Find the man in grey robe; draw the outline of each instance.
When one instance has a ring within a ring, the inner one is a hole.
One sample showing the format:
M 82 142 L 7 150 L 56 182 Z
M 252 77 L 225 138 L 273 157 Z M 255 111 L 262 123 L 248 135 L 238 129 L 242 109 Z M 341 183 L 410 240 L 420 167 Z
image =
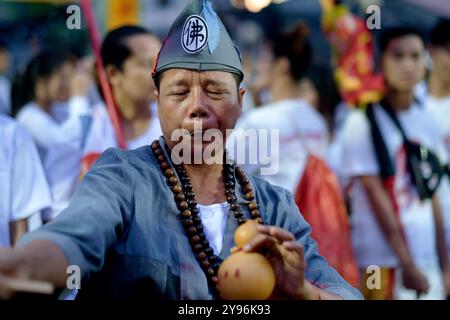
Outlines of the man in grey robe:
M 69 266 L 78 266 L 83 280 L 78 295 L 79 299 L 212 299 L 217 298 L 194 254 L 180 216 L 180 211 L 150 145 L 131 151 L 108 149 L 82 181 L 68 208 L 50 223 L 24 237 L 17 248 L 0 250 L 0 297 L 10 297 L 14 292 L 8 281 L 13 275 L 18 279 L 45 281 L 64 289 L 68 275 L 66 271 Z M 195 0 L 190 2 L 174 23 L 162 48 L 153 75 L 158 91 L 158 109 L 163 135 L 159 141 L 166 158 L 171 160 L 176 141 L 171 141 L 171 134 L 178 129 L 183 129 L 195 136 L 194 123 L 200 121 L 205 129 L 215 129 L 221 132 L 233 128 L 241 111 L 244 91 L 238 87 L 243 78 L 240 54 L 207 0 Z M 245 250 L 253 252 L 265 247 L 267 253 L 276 253 L 277 259 L 273 265 L 276 277 L 276 290 L 281 297 L 297 299 L 361 299 L 360 293 L 349 285 L 319 254 L 316 242 L 310 236 L 311 229 L 299 212 L 291 195 L 285 190 L 254 177 L 248 177 L 265 226 L 259 226 L 258 234 Z M 198 202 L 205 205 L 223 203 L 225 199 L 221 164 L 184 164 Z M 220 258 L 225 259 L 234 245 L 233 236 L 238 224 L 231 214 L 226 216 Z M 248 202 L 237 182 L 234 190 L 245 217 L 249 218 Z M 208 144 L 200 141 L 202 152 Z

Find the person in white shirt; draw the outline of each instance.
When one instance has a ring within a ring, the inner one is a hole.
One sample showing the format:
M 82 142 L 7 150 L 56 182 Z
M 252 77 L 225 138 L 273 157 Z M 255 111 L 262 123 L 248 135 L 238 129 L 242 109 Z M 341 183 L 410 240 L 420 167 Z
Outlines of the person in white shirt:
M 124 26 L 113 30 L 107 34 L 103 42 L 101 50 L 102 59 L 107 73 L 113 96 L 119 112 L 128 149 L 137 148 L 148 143 L 149 139 L 153 139 L 161 133 L 156 107 L 155 87 L 151 77 L 151 72 L 159 50 L 162 44 L 157 36 L 145 29 L 138 26 Z M 94 107 L 91 129 L 86 138 L 85 148 L 89 148 L 90 140 L 98 131 L 102 131 L 103 146 L 102 151 L 109 147 L 117 147 L 117 142 L 105 107 L 102 103 Z
M 49 148 L 76 140 L 81 136 L 80 116 L 89 112 L 89 104 L 86 96 L 91 83 L 87 76 L 79 79 L 78 75 L 79 71 L 68 54 L 46 50 L 34 56 L 27 66 L 24 77 L 22 86 L 20 90 L 24 104 L 16 113 L 17 121 L 30 131 L 34 139 L 41 157 L 44 162 Z M 68 109 L 66 115 L 61 117 L 61 111 L 64 107 Z
M 156 89 L 151 78 L 151 71 L 161 45 L 160 41 L 154 34 L 143 28 L 136 26 L 125 26 L 109 31 L 102 44 L 101 55 L 115 102 L 119 112 L 128 149 L 135 149 L 145 145 L 157 138 L 162 134 L 157 113 L 154 93 Z M 57 145 L 51 149 L 45 162 L 45 170 L 50 173 L 48 177 L 51 186 L 54 203 L 50 215 L 50 219 L 54 219 L 62 210 L 66 208 L 80 180 L 100 154 L 108 148 L 118 146 L 117 138 L 109 115 L 103 102 L 93 105 L 90 115 L 81 116 L 82 133 L 80 139 L 75 141 L 82 146 L 78 148 L 72 144 Z M 70 159 L 70 167 L 67 163 L 66 159 Z
M 425 109 L 435 120 L 444 140 L 447 155 L 447 159 L 450 159 L 450 68 L 450 19 L 441 19 L 431 31 L 430 36 L 429 53 L 432 60 L 432 67 L 425 88 L 426 88 L 423 102 Z M 448 175 L 443 180 L 440 196 L 442 204 L 446 229 L 447 247 L 450 251 L 450 180 Z
M 244 114 L 238 121 L 234 135 L 230 141 L 236 143 L 245 139 L 246 132 L 238 130 L 255 129 L 257 134 L 253 139 L 249 134 L 250 141 L 245 144 L 247 162 L 241 164 L 246 171 L 252 174 L 258 175 L 275 185 L 281 186 L 294 193 L 302 177 L 309 153 L 312 153 L 322 158 L 326 155 L 328 140 L 328 133 L 325 120 L 312 104 L 315 99 L 310 99 L 309 89 L 307 95 L 301 95 L 306 91 L 304 88 L 306 84 L 302 82 L 311 59 L 311 49 L 303 25 L 299 24 L 294 31 L 281 35 L 273 42 L 273 55 L 270 68 L 266 68 L 270 75 L 259 75 L 268 81 L 267 85 L 272 99 L 271 103 L 257 108 Z M 249 153 L 253 146 L 257 146 L 258 153 L 262 151 L 259 144 L 264 143 L 263 137 L 257 129 L 264 129 L 279 132 L 279 145 L 272 145 L 268 138 L 268 153 L 273 163 L 279 163 L 277 173 L 265 175 L 260 170 L 265 167 L 259 155 L 256 163 L 250 163 Z M 238 148 L 235 149 L 235 156 L 239 162 Z
M 81 145 L 82 129 L 81 116 L 89 114 L 90 110 L 87 94 L 92 82 L 88 70 L 75 65 L 74 61 L 70 55 L 64 52 L 58 52 L 51 50 L 43 50 L 31 59 L 26 68 L 13 108 L 13 112 L 16 116 L 18 122 L 31 133 L 39 153 L 51 191 L 59 186 L 52 186 L 53 167 L 45 166 L 51 149 L 73 150 L 79 152 Z M 65 167 L 69 171 L 79 170 L 79 161 L 70 154 L 65 154 L 65 157 L 59 159 L 60 165 Z M 44 223 L 52 219 L 50 207 L 43 215 Z
M 0 247 L 4 247 L 13 246 L 18 239 L 29 230 L 29 225 L 31 221 L 39 221 L 42 210 L 51 206 L 51 197 L 39 156 L 32 138 L 29 133 L 12 119 L 6 116 L 0 115 Z
M 11 85 L 10 81 L 6 76 L 10 63 L 10 55 L 6 45 L 0 42 L 0 114 L 6 115 L 10 115 L 11 111 Z
M 439 200 L 436 192 L 431 199 L 421 201 L 408 169 L 402 135 L 397 127 L 380 104 L 373 105 L 374 115 L 395 171 L 390 189 L 380 175 L 381 169 L 372 140 L 371 129 L 367 116 L 360 110 L 354 110 L 348 117 L 343 130 L 343 171 L 354 182 L 350 193 L 353 231 L 352 238 L 359 265 L 365 275 L 361 288 L 367 299 L 414 299 L 421 294 L 420 298 L 441 299 L 450 293 L 450 274 Z M 444 164 L 446 157 L 439 133 L 431 117 L 414 102 L 413 90 L 415 85 L 424 75 L 424 42 L 420 33 L 412 28 L 397 27 L 384 30 L 380 38 L 381 56 L 381 66 L 386 85 L 385 98 L 382 103 L 395 113 L 409 140 L 417 142 L 435 152 Z M 381 288 L 370 288 L 367 284 L 369 273 L 365 272 L 366 268 L 374 265 L 381 268 Z

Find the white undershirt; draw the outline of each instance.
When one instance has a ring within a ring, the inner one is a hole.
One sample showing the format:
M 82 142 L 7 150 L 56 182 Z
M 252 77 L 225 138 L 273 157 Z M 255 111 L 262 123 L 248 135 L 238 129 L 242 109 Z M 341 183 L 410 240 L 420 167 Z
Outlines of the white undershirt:
M 225 230 L 227 218 L 229 210 L 229 204 L 227 202 L 209 205 L 204 205 L 198 204 L 199 213 L 201 218 L 205 233 L 206 237 L 214 251 L 214 255 L 219 255 L 222 249 L 223 243 L 223 237 Z

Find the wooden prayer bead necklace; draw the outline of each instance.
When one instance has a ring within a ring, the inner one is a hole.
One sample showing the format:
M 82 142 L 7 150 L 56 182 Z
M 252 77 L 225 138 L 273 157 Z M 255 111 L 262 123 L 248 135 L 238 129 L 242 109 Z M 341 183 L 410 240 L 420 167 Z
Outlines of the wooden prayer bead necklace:
M 158 140 L 155 140 L 151 145 L 153 153 L 174 195 L 177 206 L 180 211 L 182 222 L 189 239 L 192 249 L 197 259 L 206 275 L 209 284 L 215 288 L 217 284 L 217 273 L 222 261 L 218 256 L 214 255 L 214 251 L 206 237 L 195 198 L 195 194 L 192 190 L 192 185 L 186 171 L 182 165 L 173 165 L 181 181 L 179 181 L 166 158 Z M 244 171 L 235 164 L 228 164 L 224 160 L 223 171 L 223 177 L 227 202 L 230 206 L 230 211 L 236 219 L 239 225 L 243 224 L 246 220 L 235 195 L 235 175 L 244 193 L 244 198 L 249 201 L 248 206 L 252 218 L 257 222 L 261 224 L 263 223 L 257 204 L 254 200 L 254 194 L 250 183 Z

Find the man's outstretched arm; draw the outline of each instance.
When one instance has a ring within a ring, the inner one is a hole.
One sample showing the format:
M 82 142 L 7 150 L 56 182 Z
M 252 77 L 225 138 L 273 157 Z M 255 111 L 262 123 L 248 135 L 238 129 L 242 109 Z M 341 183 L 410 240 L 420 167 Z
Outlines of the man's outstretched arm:
M 68 261 L 60 248 L 50 240 L 35 240 L 23 247 L 12 248 L 0 248 L 0 299 L 7 299 L 13 296 L 19 290 L 16 285 L 18 280 L 25 284 L 29 280 L 47 282 L 58 288 L 62 288 L 66 285 Z

